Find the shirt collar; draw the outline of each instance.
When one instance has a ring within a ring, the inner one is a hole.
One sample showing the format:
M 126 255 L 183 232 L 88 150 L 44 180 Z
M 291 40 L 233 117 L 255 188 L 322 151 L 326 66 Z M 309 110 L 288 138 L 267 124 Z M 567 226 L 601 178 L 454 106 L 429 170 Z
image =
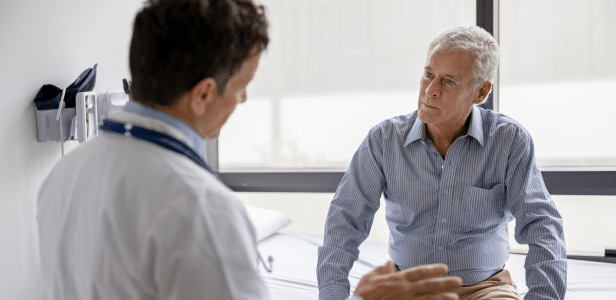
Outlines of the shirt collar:
M 467 133 L 470 136 L 474 138 L 483 146 L 484 144 L 483 126 L 480 109 L 474 104 L 471 113 L 471 119 Z M 405 141 L 404 146 L 405 146 L 415 141 L 420 140 L 426 138 L 425 125 L 421 120 L 417 117 Z
M 426 135 L 425 134 L 425 123 L 422 122 L 417 115 L 417 116 L 413 125 L 408 135 L 407 136 L 404 146 L 406 146 L 411 143 L 415 141 L 423 139 Z
M 201 155 L 205 153 L 206 142 L 195 130 L 183 121 L 179 119 L 161 111 L 144 105 L 135 101 L 128 101 L 124 107 L 124 111 L 137 114 L 146 117 L 158 120 L 163 122 L 178 130 L 185 136 L 189 143 L 189 146 L 197 153 Z
M 473 105 L 471 120 L 467 134 L 467 135 L 471 136 L 477 140 L 480 144 L 480 145 L 484 146 L 484 140 L 483 121 L 481 116 L 481 112 L 480 108 L 475 105 Z

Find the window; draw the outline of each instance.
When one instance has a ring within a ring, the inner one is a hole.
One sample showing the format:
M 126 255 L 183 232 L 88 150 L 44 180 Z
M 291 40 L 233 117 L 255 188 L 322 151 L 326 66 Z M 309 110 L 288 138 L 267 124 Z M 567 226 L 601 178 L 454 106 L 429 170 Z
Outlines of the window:
M 500 26 L 501 64 L 500 68 L 499 111 L 516 119 L 529 130 L 535 143 L 537 162 L 540 167 L 557 166 L 616 166 L 616 119 L 613 114 L 616 110 L 616 36 L 613 29 L 616 25 L 616 1 L 610 0 L 574 1 L 551 0 L 547 1 L 500 1 Z
M 568 195 L 551 195 L 563 219 L 565 239 L 568 254 L 572 255 L 591 256 L 603 256 L 606 248 L 612 249 L 616 249 L 616 233 L 610 228 L 616 228 L 616 220 L 613 216 L 614 211 L 616 211 L 616 196 L 590 196 L 586 195 L 582 196 Z M 515 225 L 515 221 L 509 224 L 508 229 L 509 240 L 512 251 L 527 251 L 528 245 L 521 245 L 516 242 L 513 235 Z
M 611 166 L 616 165 L 616 119 L 613 115 L 616 110 L 616 38 L 612 29 L 616 24 L 616 2 L 609 0 L 575 1 L 550 0 L 546 1 L 500 1 L 499 32 L 501 51 L 498 110 L 516 119 L 528 129 L 533 137 L 537 161 L 564 221 L 565 237 L 568 253 L 592 252 L 602 253 L 606 247 L 616 247 L 616 234 L 602 228 L 613 228 L 612 217 L 607 214 L 616 210 L 616 197 L 599 195 L 614 195 L 615 175 Z M 516 244 L 512 235 L 515 222 L 510 223 L 510 241 L 514 250 L 525 250 L 528 246 Z M 548 170 L 561 170 L 554 173 Z M 596 170 L 589 173 L 583 170 Z
M 612 29 L 616 27 L 616 2 L 609 0 L 577 1 L 573 0 L 523 1 L 474 0 L 460 1 L 349 0 L 267 0 L 262 3 L 267 7 L 271 25 L 271 44 L 249 89 L 249 101 L 239 106 L 223 129 L 220 141 L 208 144 L 208 161 L 218 167 L 222 181 L 237 191 L 254 191 L 275 193 L 237 193 L 243 202 L 280 210 L 294 217 L 293 231 L 322 234 L 328 204 L 354 152 L 371 127 L 384 119 L 415 111 L 419 84 L 428 44 L 438 33 L 455 26 L 477 24 L 494 33 L 501 45 L 501 65 L 493 99 L 486 106 L 511 116 L 525 126 L 533 136 L 537 159 L 547 187 L 564 219 L 568 250 L 600 252 L 603 247 L 615 247 L 616 234 L 604 229 L 615 227 L 608 213 L 616 210 L 616 121 L 612 115 L 616 110 L 616 39 Z M 388 233 L 383 218 L 377 214 L 371 236 L 373 240 L 385 241 Z M 513 250 L 523 249 L 510 236 Z
M 345 169 L 370 128 L 387 118 L 410 113 L 416 109 L 419 83 L 426 57 L 428 44 L 440 32 L 455 26 L 475 24 L 475 0 L 455 1 L 355 0 L 267 0 L 262 2 L 266 6 L 271 25 L 271 44 L 264 54 L 255 78 L 249 87 L 249 101 L 238 107 L 223 129 L 219 141 L 219 169 L 224 172 L 240 169 Z

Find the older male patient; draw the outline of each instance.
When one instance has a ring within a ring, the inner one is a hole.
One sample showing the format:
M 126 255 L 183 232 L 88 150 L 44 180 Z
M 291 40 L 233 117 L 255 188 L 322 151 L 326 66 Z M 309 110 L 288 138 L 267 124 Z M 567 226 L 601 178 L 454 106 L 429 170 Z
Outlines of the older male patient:
M 534 146 L 530 134 L 516 121 L 504 115 L 475 106 L 485 101 L 491 90 L 499 59 L 499 47 L 493 37 L 483 29 L 473 26 L 456 28 L 443 33 L 430 44 L 420 87 L 417 112 L 386 120 L 373 127 L 357 151 L 332 200 L 326 224 L 324 243 L 319 249 L 317 272 L 321 299 L 343 299 L 349 292 L 348 273 L 358 256 L 358 247 L 368 235 L 383 193 L 386 205 L 386 217 L 390 232 L 388 253 L 400 270 L 428 263 L 446 263 L 450 268 L 448 274 L 462 277 L 463 285 L 457 292 L 461 299 L 521 299 L 504 265 L 508 258 L 509 245 L 506 230 L 508 222 L 516 218 L 515 239 L 530 246 L 525 265 L 528 290 L 525 299 L 564 299 L 567 269 L 562 220 L 545 186 L 534 156 Z

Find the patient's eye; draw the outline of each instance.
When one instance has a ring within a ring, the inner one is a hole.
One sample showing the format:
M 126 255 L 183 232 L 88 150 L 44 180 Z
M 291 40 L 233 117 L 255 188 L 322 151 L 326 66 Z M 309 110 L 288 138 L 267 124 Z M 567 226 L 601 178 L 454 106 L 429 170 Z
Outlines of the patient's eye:
M 453 84 L 455 83 L 451 80 L 447 79 L 444 81 L 448 84 Z
M 433 77 L 433 74 L 429 72 L 426 71 L 425 74 L 426 77 Z

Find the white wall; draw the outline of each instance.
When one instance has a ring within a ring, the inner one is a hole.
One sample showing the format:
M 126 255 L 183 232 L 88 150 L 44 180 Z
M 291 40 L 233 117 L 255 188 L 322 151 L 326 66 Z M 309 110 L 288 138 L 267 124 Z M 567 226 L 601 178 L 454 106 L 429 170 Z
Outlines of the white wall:
M 0 299 L 44 299 L 40 276 L 36 214 L 36 196 L 38 188 L 49 171 L 61 156 L 60 144 L 54 142 L 38 143 L 36 139 L 35 115 L 32 101 L 42 84 L 53 84 L 61 88 L 68 86 L 84 70 L 98 63 L 96 91 L 100 93 L 113 86 L 121 86 L 121 79 L 129 77 L 128 60 L 128 50 L 134 16 L 142 4 L 143 0 L 73 0 L 30 0 L 26 1 L 0 1 L 0 212 Z M 70 142 L 66 149 L 74 147 L 77 142 Z

